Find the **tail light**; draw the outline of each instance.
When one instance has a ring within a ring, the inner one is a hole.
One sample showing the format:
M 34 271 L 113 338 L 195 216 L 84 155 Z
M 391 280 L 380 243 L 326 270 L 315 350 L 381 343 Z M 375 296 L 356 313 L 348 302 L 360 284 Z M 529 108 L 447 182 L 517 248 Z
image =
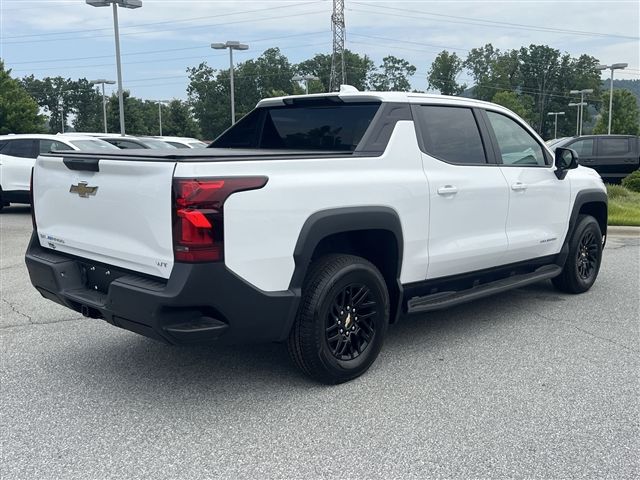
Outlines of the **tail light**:
M 174 179 L 174 213 L 173 220 L 174 252 L 175 260 L 183 262 L 207 262 L 222 261 L 224 257 L 224 203 L 229 196 L 236 192 L 259 189 L 263 187 L 268 181 L 267 177 L 236 177 L 228 178 Z
M 30 183 L 30 195 L 31 211 L 31 215 L 33 230 L 36 231 L 37 229 L 35 213 L 34 195 L 33 188 L 33 182 L 34 170 L 33 166 L 31 170 Z

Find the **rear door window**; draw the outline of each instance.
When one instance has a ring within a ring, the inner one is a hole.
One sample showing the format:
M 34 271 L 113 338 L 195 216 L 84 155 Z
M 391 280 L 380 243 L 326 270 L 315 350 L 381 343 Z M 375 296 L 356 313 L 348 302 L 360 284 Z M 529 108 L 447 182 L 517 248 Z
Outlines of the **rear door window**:
M 627 154 L 631 151 L 630 146 L 630 142 L 628 138 L 599 138 L 599 154 L 602 156 L 623 155 Z
M 45 154 L 53 152 L 73 150 L 73 148 L 61 142 L 53 140 L 49 140 L 41 139 L 39 142 L 39 154 Z
M 36 158 L 37 156 L 35 145 L 36 140 L 28 139 L 17 139 L 15 140 L 9 140 L 7 144 L 2 151 L 3 154 L 12 156 L 16 157 L 27 158 Z
M 572 143 L 567 147 L 576 151 L 579 156 L 584 156 L 584 157 L 593 155 L 594 139 L 590 138 L 591 139 L 582 139 Z
M 459 107 L 437 106 L 419 106 L 418 111 L 420 129 L 427 153 L 447 162 L 458 164 L 469 164 L 482 165 L 487 163 L 486 156 L 479 129 L 472 109 Z

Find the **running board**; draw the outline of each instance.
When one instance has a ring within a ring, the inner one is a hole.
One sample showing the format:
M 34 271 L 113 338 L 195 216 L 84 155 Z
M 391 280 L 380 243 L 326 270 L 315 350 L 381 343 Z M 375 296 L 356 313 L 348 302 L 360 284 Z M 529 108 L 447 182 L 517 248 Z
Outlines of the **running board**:
M 537 282 L 555 277 L 561 273 L 562 268 L 556 265 L 546 265 L 530 273 L 515 275 L 489 283 L 461 291 L 454 291 L 440 292 L 433 294 L 420 297 L 414 297 L 409 300 L 407 304 L 407 311 L 409 314 L 426 312 L 443 309 L 516 288 L 519 288 Z

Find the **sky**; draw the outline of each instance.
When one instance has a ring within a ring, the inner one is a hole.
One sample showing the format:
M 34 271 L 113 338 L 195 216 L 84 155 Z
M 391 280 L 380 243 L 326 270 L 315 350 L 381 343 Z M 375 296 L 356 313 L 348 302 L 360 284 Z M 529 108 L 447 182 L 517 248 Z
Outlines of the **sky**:
M 466 58 L 469 49 L 489 43 L 500 49 L 510 49 L 533 44 L 545 44 L 575 56 L 588 53 L 606 64 L 626 62 L 630 67 L 615 73 L 617 79 L 640 79 L 640 1 L 630 1 L 521 1 L 419 0 L 407 1 L 345 0 L 346 48 L 369 56 L 379 65 L 386 54 L 402 57 L 418 68 L 411 80 L 414 89 L 427 90 L 426 74 L 435 56 L 444 49 Z M 210 43 L 237 40 L 249 44 L 249 50 L 233 54 L 237 62 L 257 57 L 267 48 L 278 46 L 293 64 L 319 53 L 331 53 L 331 0 L 241 0 L 233 1 L 201 0 L 143 0 L 142 9 L 119 9 L 124 88 L 135 96 L 153 100 L 186 99 L 187 69 L 205 61 L 215 69 L 229 68 L 228 52 L 210 49 Z M 0 0 L 0 56 L 16 78 L 32 74 L 39 78 L 51 76 L 116 79 L 112 9 L 88 6 L 84 0 Z M 467 72 L 463 72 L 457 81 L 472 84 Z M 108 85 L 107 93 L 115 88 Z

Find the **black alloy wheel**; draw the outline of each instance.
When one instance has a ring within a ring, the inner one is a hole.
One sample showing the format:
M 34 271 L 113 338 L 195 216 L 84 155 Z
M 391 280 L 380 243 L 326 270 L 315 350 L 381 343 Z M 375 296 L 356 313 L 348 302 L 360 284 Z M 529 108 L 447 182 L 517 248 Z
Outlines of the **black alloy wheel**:
M 335 384 L 351 380 L 366 372 L 377 357 L 382 347 L 390 316 L 390 301 L 386 283 L 380 271 L 369 261 L 361 257 L 344 254 L 330 254 L 315 260 L 310 267 L 303 286 L 299 309 L 288 339 L 288 347 L 292 360 L 305 374 L 322 383 Z
M 370 288 L 362 284 L 350 284 L 341 291 L 335 298 L 326 319 L 326 339 L 332 354 L 339 360 L 349 360 L 354 359 L 363 353 L 373 340 L 375 336 L 377 315 L 378 317 L 379 307 L 371 292 Z

